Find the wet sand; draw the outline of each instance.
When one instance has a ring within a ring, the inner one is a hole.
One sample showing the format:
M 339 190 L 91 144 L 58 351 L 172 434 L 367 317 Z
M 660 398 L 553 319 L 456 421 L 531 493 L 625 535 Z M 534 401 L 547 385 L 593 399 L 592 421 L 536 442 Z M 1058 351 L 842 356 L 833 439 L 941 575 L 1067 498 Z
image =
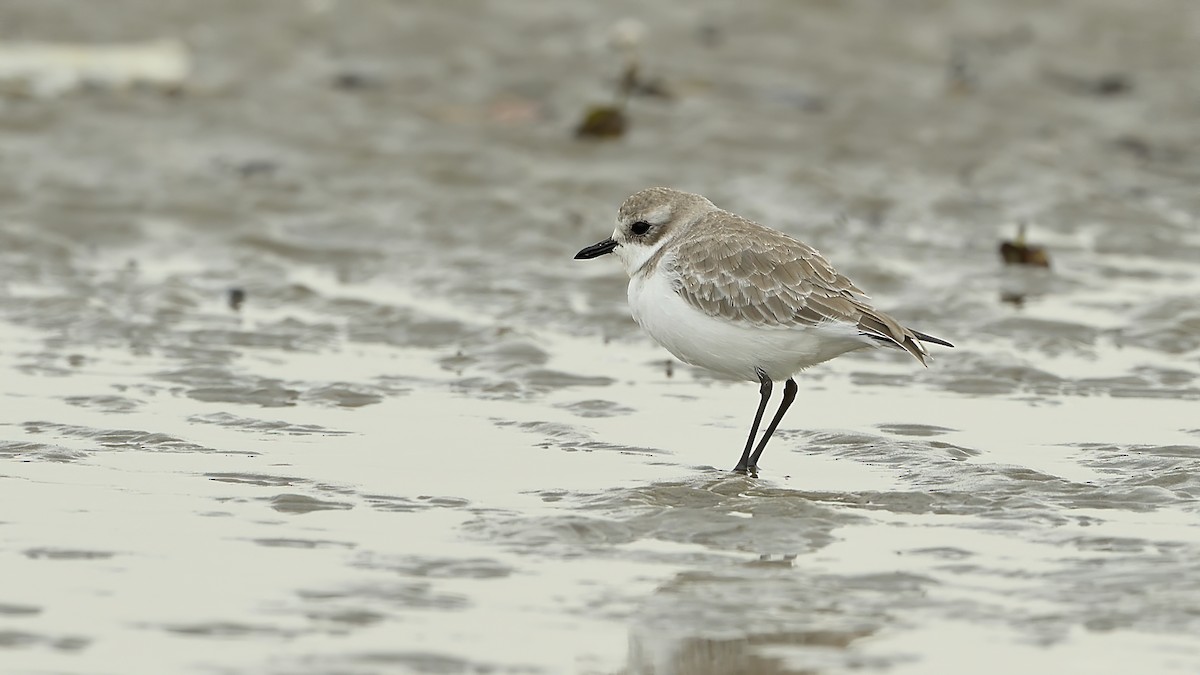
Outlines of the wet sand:
M 16 673 L 962 673 L 1193 673 L 1200 669 L 1200 404 L 1200 136 L 1196 121 L 1199 10 L 1191 3 L 761 2 L 738 12 L 720 5 L 367 2 L 278 3 L 13 0 L 0 7 L 0 579 L 0 670 Z M 812 243 L 895 317 L 955 343 L 924 370 L 898 352 L 855 353 L 802 374 L 799 398 L 752 478 L 732 474 L 758 390 L 674 363 L 628 318 L 624 276 L 613 261 L 572 261 L 574 251 L 607 235 L 624 196 L 655 183 L 684 188 Z M 2 68 L 11 44 L 151 44 L 182 44 L 189 69 L 178 84 L 72 83 L 50 67 L 16 78 Z M 674 95 L 629 100 L 630 131 L 617 141 L 579 142 L 572 134 L 586 106 L 609 101 L 624 60 L 608 44 L 610 26 L 630 15 L 646 25 L 638 63 Z M 1003 267 L 996 248 L 1022 224 L 1051 257 L 1050 269 Z

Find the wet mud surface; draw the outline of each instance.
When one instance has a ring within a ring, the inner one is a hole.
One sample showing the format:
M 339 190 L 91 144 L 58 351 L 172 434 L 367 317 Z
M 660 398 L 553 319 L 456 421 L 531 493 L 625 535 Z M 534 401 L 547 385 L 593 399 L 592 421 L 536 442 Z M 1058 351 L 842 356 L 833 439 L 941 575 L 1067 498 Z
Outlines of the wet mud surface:
M 13 673 L 948 673 L 979 672 L 1196 673 L 1200 659 L 1200 169 L 1198 8 L 1181 0 L 1129 3 L 757 2 L 743 10 L 716 4 L 340 2 L 263 3 L 15 0 L 0 7 L 0 664 Z M 956 344 L 923 369 L 889 351 L 850 355 L 802 374 L 799 397 L 753 477 L 731 475 L 758 391 L 669 361 L 628 317 L 624 278 L 614 261 L 572 261 L 573 252 L 606 236 L 623 197 L 656 183 L 685 189 L 814 244 L 891 315 Z M 177 84 L 72 83 L 49 63 L 16 77 L 2 68 L 16 43 L 89 45 L 177 41 L 189 59 Z M 672 96 L 632 94 L 622 138 L 579 141 L 573 133 L 586 108 L 609 100 L 626 58 L 610 47 L 610 27 L 629 15 L 644 23 L 638 65 Z M 1049 255 L 1049 267 L 1004 266 L 998 250 L 1021 226 Z

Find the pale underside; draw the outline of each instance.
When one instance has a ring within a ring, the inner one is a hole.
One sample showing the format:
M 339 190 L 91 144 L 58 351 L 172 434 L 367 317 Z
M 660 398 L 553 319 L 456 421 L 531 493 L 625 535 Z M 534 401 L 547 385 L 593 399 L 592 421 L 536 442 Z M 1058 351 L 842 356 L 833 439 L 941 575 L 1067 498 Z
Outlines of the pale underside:
M 786 235 L 725 211 L 714 211 L 693 224 L 685 236 L 662 247 L 640 272 L 670 281 L 672 291 L 689 306 L 720 323 L 755 329 L 753 333 L 808 333 L 807 339 L 830 343 L 809 357 L 824 360 L 845 352 L 874 344 L 887 344 L 904 349 L 924 365 L 926 352 L 914 333 L 889 316 L 872 308 L 866 295 L 847 278 L 837 272 L 815 249 Z M 783 335 L 771 340 L 781 342 Z M 631 302 L 635 290 L 631 284 Z
M 711 316 L 689 304 L 677 291 L 673 277 L 661 270 L 654 274 L 634 276 L 629 285 L 629 301 L 633 317 L 655 340 L 683 362 L 750 381 L 757 381 L 761 370 L 773 380 L 783 380 L 806 368 L 853 350 L 874 346 L 874 341 L 863 337 L 852 324 L 830 322 L 803 328 L 765 327 L 736 322 L 717 316 Z

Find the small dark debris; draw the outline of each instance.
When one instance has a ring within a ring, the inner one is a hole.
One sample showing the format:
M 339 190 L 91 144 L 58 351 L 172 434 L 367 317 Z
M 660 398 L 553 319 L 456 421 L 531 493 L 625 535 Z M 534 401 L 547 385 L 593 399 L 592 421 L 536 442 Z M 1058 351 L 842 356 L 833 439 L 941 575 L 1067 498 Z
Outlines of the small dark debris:
M 641 73 L 637 61 L 632 61 L 626 67 L 618 84 L 618 100 L 632 96 L 640 96 L 654 98 L 671 99 L 675 96 L 669 89 L 662 78 L 646 78 Z
M 1098 78 L 1092 85 L 1092 92 L 1098 95 L 1113 95 L 1125 93 L 1132 90 L 1133 86 L 1132 80 L 1128 76 L 1121 74 L 1107 74 Z
M 629 121 L 627 116 L 621 107 L 605 105 L 590 106 L 583 119 L 575 130 L 575 137 L 580 138 L 591 138 L 596 139 L 621 137 L 627 130 Z
M 964 95 L 973 92 L 976 88 L 976 80 L 970 66 L 967 54 L 960 50 L 951 53 L 947 66 L 947 92 L 954 95 Z
M 346 71 L 334 75 L 331 84 L 335 89 L 347 91 L 357 91 L 378 88 L 381 83 L 377 78 L 360 72 Z
M 240 288 L 233 288 L 228 291 L 228 304 L 231 309 L 239 312 L 246 299 L 246 293 L 244 289 Z
M 1012 305 L 1018 308 L 1024 307 L 1027 297 L 1025 293 L 1006 292 L 1002 292 L 1000 296 L 1001 302 Z
M 1185 152 L 1178 146 L 1160 142 L 1153 142 L 1143 137 L 1133 134 L 1127 134 L 1114 139 L 1113 144 L 1116 149 L 1130 154 L 1140 160 L 1149 161 L 1177 162 L 1185 159 Z
M 234 166 L 235 171 L 244 177 L 248 178 L 261 175 L 264 176 L 274 174 L 280 166 L 272 160 L 258 159 L 260 160 L 249 160 L 238 164 Z
M 215 162 L 218 169 L 231 173 L 246 179 L 269 176 L 274 174 L 279 170 L 280 166 L 278 162 L 268 159 L 233 160 L 219 157 Z
M 1046 250 L 1042 247 L 1028 244 L 1025 239 L 1026 226 L 1022 223 L 1018 227 L 1018 233 L 1012 241 L 1003 241 L 998 248 L 1002 258 L 1007 265 L 1020 265 L 1049 268 L 1050 262 Z
M 658 78 L 648 79 L 642 76 L 636 58 L 631 58 L 626 64 L 617 83 L 613 105 L 593 105 L 586 110 L 583 118 L 574 131 L 576 138 L 595 139 L 604 139 L 619 138 L 625 134 L 629 126 L 629 118 L 625 110 L 626 103 L 632 96 L 652 97 L 671 100 L 674 96 L 663 80 Z
M 1117 138 L 1114 142 L 1115 146 L 1119 149 L 1127 152 L 1141 159 L 1150 159 L 1153 154 L 1153 149 L 1150 143 L 1146 139 L 1132 135 L 1127 135 Z
M 1121 73 L 1108 73 L 1095 76 L 1088 76 L 1052 71 L 1046 74 L 1049 81 L 1065 91 L 1081 95 L 1087 95 L 1101 97 L 1109 97 L 1127 94 L 1133 89 L 1134 83 L 1131 76 Z

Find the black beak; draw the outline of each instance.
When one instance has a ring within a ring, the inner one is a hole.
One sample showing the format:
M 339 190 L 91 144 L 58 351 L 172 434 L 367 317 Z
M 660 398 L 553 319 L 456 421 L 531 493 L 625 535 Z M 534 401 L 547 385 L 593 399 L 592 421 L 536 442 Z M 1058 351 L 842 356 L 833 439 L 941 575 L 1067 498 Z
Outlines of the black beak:
M 618 245 L 616 241 L 610 237 L 593 245 L 586 247 L 578 252 L 574 257 L 576 259 L 592 259 L 612 252 Z

